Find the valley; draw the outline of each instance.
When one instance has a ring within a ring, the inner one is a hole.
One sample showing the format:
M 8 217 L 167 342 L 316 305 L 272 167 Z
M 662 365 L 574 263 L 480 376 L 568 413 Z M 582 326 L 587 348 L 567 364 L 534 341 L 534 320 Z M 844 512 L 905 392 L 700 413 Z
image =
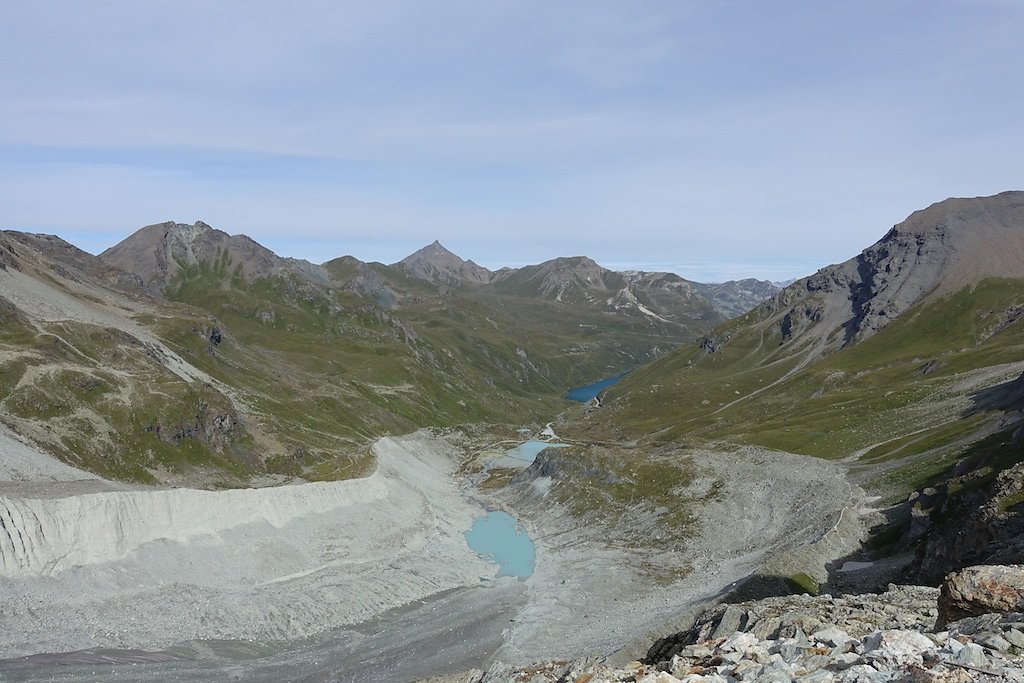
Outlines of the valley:
M 365 479 L 214 492 L 126 487 L 107 481 L 99 492 L 80 471 L 62 471 L 51 486 L 0 497 L 0 520 L 11 535 L 3 539 L 4 623 L 8 625 L 0 645 L 0 670 L 7 680 L 89 680 L 93 674 L 105 680 L 209 680 L 210 676 L 234 675 L 243 680 L 274 680 L 286 668 L 294 680 L 336 679 L 393 680 L 398 664 L 386 655 L 390 643 L 402 642 L 402 661 L 414 656 L 403 643 L 423 643 L 422 661 L 411 671 L 421 677 L 488 660 L 523 661 L 554 657 L 565 651 L 614 653 L 638 633 L 655 630 L 687 604 L 694 607 L 773 557 L 832 534 L 842 506 L 857 506 L 848 489 L 818 501 L 814 492 L 841 484 L 828 464 L 786 476 L 794 456 L 768 453 L 690 454 L 697 477 L 676 496 L 703 495 L 719 481 L 722 495 L 708 500 L 700 522 L 690 531 L 685 548 L 668 545 L 654 564 L 636 558 L 640 536 L 603 537 L 608 528 L 624 532 L 624 524 L 581 525 L 570 508 L 545 498 L 561 477 L 549 462 L 495 495 L 482 492 L 454 473 L 459 451 L 441 437 L 419 433 L 375 443 L 376 473 Z M 536 567 L 526 578 L 502 577 L 496 565 L 471 551 L 462 534 L 489 508 L 504 508 L 519 517 L 536 545 Z M 726 520 L 742 524 L 727 545 L 720 544 L 716 528 Z M 772 485 L 753 487 L 767 467 L 780 470 Z M 439 624 L 459 634 L 438 651 Z M 730 498 L 756 490 L 740 514 Z M 678 575 L 684 580 L 652 581 L 653 575 Z M 581 575 L 573 570 L 584 563 L 591 570 Z
M 146 227 L 97 258 L 54 237 L 7 232 L 0 236 L 4 302 L 0 372 L 4 423 L 66 461 L 112 478 L 147 483 L 236 486 L 255 478 L 331 480 L 364 475 L 373 467 L 367 446 L 375 437 L 433 426 L 505 423 L 509 414 L 526 423 L 558 413 L 565 388 L 628 369 L 659 356 L 725 318 L 712 299 L 696 293 L 696 285 L 670 274 L 633 274 L 630 281 L 586 259 L 557 259 L 538 266 L 491 274 L 492 283 L 418 277 L 407 261 L 387 266 L 344 257 L 319 265 L 279 257 L 244 236 L 230 236 L 199 222 L 194 225 L 167 223 Z M 433 256 L 443 268 L 463 261 L 438 245 Z
M 643 657 L 655 639 L 685 629 L 709 604 L 790 594 L 884 589 L 889 581 L 933 583 L 971 561 L 1021 562 L 1024 371 L 1024 192 L 947 200 L 915 213 L 857 256 L 783 288 L 748 280 L 709 286 L 668 273 L 612 272 L 585 257 L 557 258 L 535 266 L 491 271 L 433 244 L 392 265 L 337 258 L 319 265 L 278 256 L 248 238 L 197 224 L 162 223 L 144 228 L 96 258 L 53 236 L 0 232 L 0 622 L 0 676 L 5 680 L 410 680 L 482 667 L 597 656 L 620 664 Z M 474 536 L 486 522 L 507 536 L 493 547 Z

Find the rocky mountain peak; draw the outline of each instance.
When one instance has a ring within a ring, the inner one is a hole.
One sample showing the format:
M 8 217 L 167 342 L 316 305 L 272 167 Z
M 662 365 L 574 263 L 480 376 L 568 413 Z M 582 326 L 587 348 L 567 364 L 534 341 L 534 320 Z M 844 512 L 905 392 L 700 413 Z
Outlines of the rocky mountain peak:
M 586 282 L 589 287 L 605 288 L 604 277 L 612 272 L 585 256 L 574 256 L 572 257 L 560 257 L 541 263 L 537 268 L 548 287 L 555 287 L 575 281 Z
M 739 280 L 734 280 L 718 283 L 696 285 L 697 291 L 712 300 L 718 310 L 729 317 L 739 316 L 753 308 L 759 303 L 771 297 L 780 291 L 780 287 L 768 281 L 750 278 Z
M 623 275 L 604 268 L 588 257 L 576 256 L 551 259 L 540 264 L 516 269 L 504 269 L 495 275 L 494 281 L 501 290 L 522 296 L 535 297 L 564 303 L 592 305 L 603 307 L 607 306 L 617 310 L 623 308 L 638 309 L 636 299 Z M 619 293 L 623 298 L 617 300 Z
M 425 246 L 401 260 L 399 263 L 406 263 L 421 260 L 424 258 L 456 258 L 461 261 L 462 259 L 448 249 L 438 240 L 434 240 L 433 242 Z
M 443 246 L 439 240 L 435 241 L 392 265 L 418 278 L 442 285 L 457 285 L 465 283 L 484 284 L 492 279 L 492 272 L 470 260 L 465 260 Z
M 845 328 L 833 343 L 848 345 L 872 335 L 918 303 L 947 295 L 978 283 L 987 278 L 1024 278 L 1024 192 L 1014 191 L 988 197 L 947 199 L 915 212 L 856 257 L 843 263 L 826 267 L 784 289 L 776 298 L 780 308 L 790 308 L 782 328 L 797 331 L 809 322 L 824 336 L 837 327 Z
M 299 272 L 305 280 L 326 281 L 318 266 L 294 259 L 284 259 L 245 235 L 231 235 L 200 220 L 191 225 L 169 221 L 144 227 L 113 247 L 100 254 L 100 259 L 108 264 L 137 275 L 153 290 L 162 292 L 183 267 L 199 265 L 214 266 L 219 263 L 250 280 L 284 270 Z

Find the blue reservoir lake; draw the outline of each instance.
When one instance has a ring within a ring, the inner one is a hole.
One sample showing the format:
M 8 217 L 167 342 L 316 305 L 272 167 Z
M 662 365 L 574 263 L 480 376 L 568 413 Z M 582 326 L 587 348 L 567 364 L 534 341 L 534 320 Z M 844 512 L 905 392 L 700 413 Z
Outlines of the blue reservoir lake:
M 584 403 L 592 400 L 602 391 L 618 382 L 626 376 L 629 372 L 625 372 L 597 382 L 574 388 L 568 390 L 565 396 L 566 399 Z
M 493 511 L 474 521 L 472 528 L 464 533 L 468 545 L 475 552 L 499 565 L 497 576 L 529 577 L 533 574 L 536 554 L 534 544 L 523 527 L 516 519 L 504 512 Z

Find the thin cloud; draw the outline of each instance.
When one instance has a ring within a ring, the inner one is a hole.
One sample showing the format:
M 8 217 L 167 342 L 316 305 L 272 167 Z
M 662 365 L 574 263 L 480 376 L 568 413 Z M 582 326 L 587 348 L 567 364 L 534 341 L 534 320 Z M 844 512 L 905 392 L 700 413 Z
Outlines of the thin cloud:
M 999 3 L 925 2 L 821 4 L 808 1 L 761 4 L 574 2 L 396 2 L 370 6 L 325 1 L 225 3 L 178 2 L 24 3 L 7 8 L 0 32 L 0 77 L 6 85 L 0 112 L 0 224 L 58 233 L 91 245 L 158 220 L 204 220 L 230 232 L 245 232 L 295 257 L 335 252 L 391 261 L 437 238 L 483 263 L 536 262 L 568 252 L 631 263 L 719 264 L 722 274 L 747 263 L 761 272 L 796 271 L 854 255 L 915 209 L 948 196 L 990 194 L 1018 186 L 1024 138 L 1018 113 L 1024 103 L 1024 81 L 1005 77 L 1024 68 L 1019 36 L 1024 7 Z

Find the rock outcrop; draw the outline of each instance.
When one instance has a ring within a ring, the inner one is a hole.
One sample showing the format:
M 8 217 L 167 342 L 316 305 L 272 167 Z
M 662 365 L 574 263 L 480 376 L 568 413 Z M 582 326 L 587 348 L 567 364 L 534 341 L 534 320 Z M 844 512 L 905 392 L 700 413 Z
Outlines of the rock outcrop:
M 823 318 L 842 317 L 844 346 L 870 336 L 926 298 L 949 294 L 987 277 L 1024 278 L 1024 192 L 1014 191 L 990 197 L 948 199 L 916 212 L 894 227 L 879 241 L 851 260 L 825 268 L 787 288 L 790 297 L 801 291 L 821 297 L 830 313 L 823 313 Z M 789 312 L 799 312 L 799 305 Z
M 949 294 L 978 283 L 987 278 L 1024 278 L 1024 192 L 1012 191 L 989 197 L 947 199 L 915 212 L 854 258 L 826 267 L 787 286 L 764 303 L 753 323 L 766 335 L 778 336 L 784 343 L 821 356 L 870 337 L 916 305 Z
M 986 448 L 958 462 L 941 481 L 912 493 L 903 507 L 908 509 L 911 523 L 900 542 L 900 547 L 914 550 L 916 558 L 907 579 L 924 584 L 938 585 L 950 571 L 974 564 L 1024 564 L 1024 463 L 1016 462 L 1020 458 L 1021 444 L 1012 439 L 1017 427 L 1013 427 L 990 438 Z
M 924 630 L 934 626 L 937 616 L 936 602 L 939 590 L 928 587 L 891 585 L 883 596 L 873 594 L 832 596 L 785 596 L 718 606 L 708 611 L 689 629 L 655 642 L 647 653 L 646 661 L 653 663 L 669 660 L 694 644 L 728 637 L 737 632 L 749 633 L 761 640 L 774 640 L 797 637 L 798 633 L 809 634 L 833 628 L 841 630 L 851 638 L 863 638 L 876 631 L 887 629 Z
M 969 567 L 949 574 L 942 585 L 938 602 L 939 618 L 941 623 L 946 623 L 969 617 L 998 612 L 1024 612 L 1024 566 L 1018 565 L 1005 566 L 995 565 L 984 565 Z

